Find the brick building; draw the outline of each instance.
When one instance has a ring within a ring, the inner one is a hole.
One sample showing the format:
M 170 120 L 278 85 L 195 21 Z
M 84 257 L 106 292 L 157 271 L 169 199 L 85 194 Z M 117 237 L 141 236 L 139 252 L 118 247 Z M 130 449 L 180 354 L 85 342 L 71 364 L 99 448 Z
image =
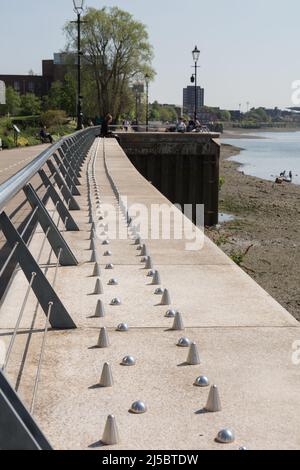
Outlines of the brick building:
M 48 94 L 52 83 L 55 81 L 63 81 L 67 70 L 67 66 L 70 56 L 66 54 L 54 54 L 54 60 L 42 60 L 42 75 L 35 75 L 31 74 L 25 75 L 10 75 L 0 74 L 0 81 L 3 81 L 7 87 L 11 87 L 22 95 L 29 93 L 33 93 L 37 96 L 42 97 Z

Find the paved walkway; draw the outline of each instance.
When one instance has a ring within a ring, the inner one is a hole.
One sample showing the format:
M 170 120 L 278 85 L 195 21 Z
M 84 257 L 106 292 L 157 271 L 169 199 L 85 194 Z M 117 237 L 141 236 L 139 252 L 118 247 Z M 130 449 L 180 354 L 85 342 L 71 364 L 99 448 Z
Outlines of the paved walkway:
M 36 146 L 26 147 L 15 149 L 0 151 L 0 185 L 19 171 L 40 154 L 49 145 L 38 145 Z M 23 204 L 25 199 L 22 191 L 17 196 L 10 201 L 6 209 L 8 214 L 11 214 L 18 206 L 21 209 L 15 213 L 12 219 L 15 224 L 18 225 L 24 220 L 25 214 L 30 208 Z M 0 249 L 3 244 L 3 237 L 0 231 Z M 37 184 L 40 184 L 40 179 L 36 177 Z
M 42 152 L 49 145 L 37 145 L 37 146 L 18 148 L 19 149 L 4 150 L 0 151 L 0 184 L 16 173 Z
M 82 173 L 79 202 L 82 211 L 72 213 L 80 227 L 80 232 L 63 233 L 79 262 L 79 266 L 59 268 L 55 287 L 78 328 L 71 331 L 50 331 L 48 335 L 34 415 L 55 449 L 101 449 L 100 441 L 107 415 L 115 414 L 122 442 L 114 449 L 225 449 L 214 440 L 219 430 L 227 426 L 235 432 L 236 441 L 225 448 L 234 450 L 242 446 L 252 449 L 298 449 L 300 445 L 300 423 L 299 368 L 292 363 L 292 343 L 300 338 L 299 323 L 206 238 L 203 249 L 198 252 L 186 252 L 186 240 L 174 241 L 145 240 L 156 269 L 160 272 L 163 287 L 168 288 L 171 296 L 172 306 L 182 312 L 185 331 L 170 331 L 173 321 L 165 317 L 167 306 L 160 305 L 161 296 L 156 296 L 133 239 L 111 240 L 109 247 L 97 242 L 97 251 L 101 266 L 102 295 L 93 295 L 96 279 L 92 277 L 94 264 L 90 262 L 90 226 L 88 216 L 88 192 L 86 181 L 87 162 Z M 102 144 L 92 146 L 90 159 L 97 153 L 95 171 L 103 202 L 118 206 L 110 181 L 114 182 L 120 193 L 128 196 L 129 202 L 138 202 L 150 207 L 152 203 L 171 204 L 136 171 L 116 142 L 109 140 L 106 144 L 106 170 Z M 45 317 L 31 294 L 7 373 L 30 408 L 42 340 Z M 1 339 L 8 343 L 27 285 L 21 272 L 17 274 L 0 314 Z M 201 374 L 206 374 L 212 384 L 218 384 L 223 410 L 217 413 L 203 413 L 209 390 L 193 386 L 194 380 Z M 181 335 L 197 343 L 201 357 L 201 365 L 191 366 L 186 365 L 187 350 L 175 346 Z M 97 388 L 103 365 L 106 361 L 111 364 L 114 380 L 113 388 Z M 46 248 L 40 261 L 51 281 L 55 275 L 55 259 Z M 107 326 L 111 347 L 104 349 L 95 349 L 100 326 Z M 143 415 L 134 415 L 127 412 L 135 400 L 144 400 L 149 410 Z M 38 255 L 44 236 L 38 231 L 31 244 L 31 251 Z M 99 298 L 103 301 L 107 315 L 103 318 L 92 318 Z M 136 358 L 136 366 L 127 368 L 120 365 L 122 358 L 129 354 Z M 117 333 L 116 328 L 121 321 L 129 324 L 128 333 Z M 123 303 L 119 306 L 110 306 L 113 297 L 119 297 Z M 107 285 L 112 277 L 118 279 L 118 286 Z M 105 224 L 111 222 L 112 212 L 105 214 Z M 108 261 L 114 264 L 114 270 L 104 269 Z M 112 257 L 104 257 L 105 250 L 111 250 Z M 124 235 L 127 227 L 124 220 L 121 225 Z M 92 187 L 92 201 L 95 209 L 94 191 Z

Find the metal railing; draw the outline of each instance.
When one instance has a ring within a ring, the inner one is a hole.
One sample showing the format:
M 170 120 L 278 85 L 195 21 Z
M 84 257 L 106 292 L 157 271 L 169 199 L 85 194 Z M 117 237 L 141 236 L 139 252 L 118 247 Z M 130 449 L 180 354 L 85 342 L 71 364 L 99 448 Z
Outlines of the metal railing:
M 62 139 L 45 150 L 26 166 L 0 186 L 0 229 L 6 240 L 5 245 L 0 250 L 0 301 L 5 296 L 17 267 L 20 267 L 28 281 L 28 287 L 17 318 L 2 369 L 0 368 L 0 449 L 51 449 L 51 446 L 33 419 L 33 414 L 45 346 L 46 337 L 49 327 L 57 329 L 72 329 L 77 327 L 54 290 L 58 265 L 73 266 L 79 264 L 59 229 L 59 224 L 62 223 L 67 231 L 78 231 L 79 229 L 71 214 L 73 210 L 81 210 L 75 196 L 79 196 L 81 168 L 98 132 L 98 128 L 88 128 Z M 7 379 L 6 370 L 25 309 L 30 291 L 34 292 L 38 303 L 45 315 L 45 326 L 30 412 L 23 405 L 16 392 Z M 31 209 L 19 227 L 15 227 L 11 217 L 7 213 L 7 208 L 22 190 L 27 203 Z M 49 259 L 55 253 L 56 259 L 54 280 L 51 284 L 46 277 L 48 267 L 41 268 L 39 264 L 41 253 L 47 239 L 51 248 Z M 44 235 L 41 251 L 35 260 L 28 247 L 37 224 L 41 225 Z M 41 181 L 38 187 L 43 192 L 40 196 L 31 181 L 39 176 Z M 49 200 L 55 210 L 48 210 L 46 206 Z M 58 221 L 53 218 L 58 212 Z

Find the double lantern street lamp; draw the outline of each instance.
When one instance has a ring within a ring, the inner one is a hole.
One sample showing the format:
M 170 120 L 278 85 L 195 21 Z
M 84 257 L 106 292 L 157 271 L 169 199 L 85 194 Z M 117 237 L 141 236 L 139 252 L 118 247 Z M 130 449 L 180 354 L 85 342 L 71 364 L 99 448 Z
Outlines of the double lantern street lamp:
M 194 62 L 195 72 L 191 77 L 191 82 L 195 84 L 195 95 L 194 100 L 195 98 L 194 117 L 194 121 L 196 124 L 197 118 L 197 69 L 200 67 L 197 65 L 200 55 L 200 49 L 199 51 L 196 45 L 194 49 L 192 52 L 193 60 Z
M 83 123 L 82 105 L 81 86 L 81 54 L 82 56 L 81 47 L 81 25 L 82 23 L 81 18 L 84 8 L 84 0 L 73 0 L 74 10 L 77 15 L 77 22 L 73 22 L 77 24 L 77 83 L 78 86 L 77 91 L 77 130 L 81 130 Z

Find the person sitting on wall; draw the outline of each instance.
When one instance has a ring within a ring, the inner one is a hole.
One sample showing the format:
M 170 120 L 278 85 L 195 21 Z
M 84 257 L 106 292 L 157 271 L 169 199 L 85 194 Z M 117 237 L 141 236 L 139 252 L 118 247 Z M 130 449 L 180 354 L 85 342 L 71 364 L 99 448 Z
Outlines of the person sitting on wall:
M 51 145 L 53 142 L 53 138 L 51 134 L 47 132 L 47 130 L 46 126 L 43 126 L 40 131 L 40 138 L 43 143 L 49 142 Z
M 182 117 L 177 125 L 177 132 L 181 132 L 182 133 L 186 132 L 186 124 L 184 119 Z
M 120 140 L 118 136 L 118 135 L 109 130 L 109 125 L 112 123 L 113 119 L 111 115 L 112 114 L 107 114 L 105 118 L 102 123 L 100 134 L 100 137 L 113 138 L 115 138 L 120 144 Z
M 113 119 L 111 115 L 109 114 L 108 113 L 105 117 L 105 118 L 102 123 L 100 134 L 101 137 L 110 137 L 112 136 L 112 132 L 109 130 L 109 126 L 112 122 Z

